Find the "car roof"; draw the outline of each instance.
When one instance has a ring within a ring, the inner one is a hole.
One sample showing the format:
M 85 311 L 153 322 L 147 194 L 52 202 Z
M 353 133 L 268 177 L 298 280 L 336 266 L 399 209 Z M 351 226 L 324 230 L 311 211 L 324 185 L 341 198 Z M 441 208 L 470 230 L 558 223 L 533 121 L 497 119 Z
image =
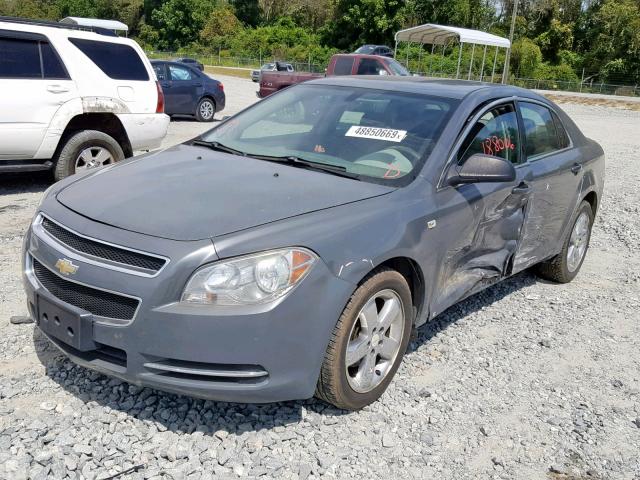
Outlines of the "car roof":
M 521 96 L 541 100 L 548 102 L 545 98 L 529 90 L 509 85 L 464 80 L 442 79 L 431 79 L 423 77 L 393 76 L 361 76 L 331 76 L 306 82 L 308 84 L 319 84 L 365 88 L 370 88 L 411 93 L 419 93 L 446 98 L 461 99 L 470 94 L 481 90 L 494 93 L 496 97 Z

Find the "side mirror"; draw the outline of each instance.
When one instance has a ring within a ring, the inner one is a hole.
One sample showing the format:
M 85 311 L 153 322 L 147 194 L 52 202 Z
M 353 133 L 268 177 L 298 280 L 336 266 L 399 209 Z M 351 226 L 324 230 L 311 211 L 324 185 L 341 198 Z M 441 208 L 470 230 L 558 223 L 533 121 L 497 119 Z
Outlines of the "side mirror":
M 454 186 L 459 184 L 476 183 L 505 182 L 510 182 L 516 180 L 516 172 L 512 163 L 501 158 L 493 156 L 480 154 L 475 154 L 470 157 L 461 165 L 455 165 L 450 168 L 447 177 L 447 184 Z
M 387 76 L 388 74 L 389 73 L 385 70 L 379 70 L 379 72 L 378 72 L 380 76 Z

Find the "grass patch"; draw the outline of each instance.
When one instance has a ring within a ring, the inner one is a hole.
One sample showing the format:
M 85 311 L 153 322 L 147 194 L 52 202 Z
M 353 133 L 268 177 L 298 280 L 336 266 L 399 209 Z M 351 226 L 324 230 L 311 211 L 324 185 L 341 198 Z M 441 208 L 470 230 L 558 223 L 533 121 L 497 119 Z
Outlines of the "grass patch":
M 246 79 L 250 79 L 251 71 L 247 70 L 235 68 L 223 67 L 205 66 L 205 72 L 211 74 L 216 75 L 221 75 L 232 76 Z

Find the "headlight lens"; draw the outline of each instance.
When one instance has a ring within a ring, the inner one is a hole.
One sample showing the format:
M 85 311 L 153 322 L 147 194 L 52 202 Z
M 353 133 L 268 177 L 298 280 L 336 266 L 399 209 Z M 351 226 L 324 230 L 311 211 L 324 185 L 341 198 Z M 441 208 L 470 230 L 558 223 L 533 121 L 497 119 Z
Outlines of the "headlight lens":
M 300 248 L 292 248 L 254 254 L 216 263 L 202 268 L 194 273 L 184 290 L 181 301 L 190 304 L 215 305 L 241 305 L 266 303 L 281 297 L 289 291 L 306 276 L 318 258 L 313 252 Z

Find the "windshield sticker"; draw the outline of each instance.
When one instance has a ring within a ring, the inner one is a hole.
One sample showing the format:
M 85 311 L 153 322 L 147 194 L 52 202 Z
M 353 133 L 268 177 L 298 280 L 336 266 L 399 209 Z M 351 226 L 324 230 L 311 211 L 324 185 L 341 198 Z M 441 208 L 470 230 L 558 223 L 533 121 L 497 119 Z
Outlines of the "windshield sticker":
M 508 149 L 513 151 L 515 149 L 515 145 L 511 141 L 510 137 L 506 136 L 504 138 L 500 138 L 497 136 L 492 136 L 485 139 L 482 143 L 483 153 L 486 155 L 493 155 L 497 154 L 502 151 Z
M 399 130 L 382 128 L 353 126 L 346 132 L 345 136 L 351 137 L 381 140 L 399 143 L 407 136 L 407 130 Z
M 341 123 L 343 123 L 355 125 L 359 125 L 364 115 L 364 112 L 344 111 L 339 121 Z

